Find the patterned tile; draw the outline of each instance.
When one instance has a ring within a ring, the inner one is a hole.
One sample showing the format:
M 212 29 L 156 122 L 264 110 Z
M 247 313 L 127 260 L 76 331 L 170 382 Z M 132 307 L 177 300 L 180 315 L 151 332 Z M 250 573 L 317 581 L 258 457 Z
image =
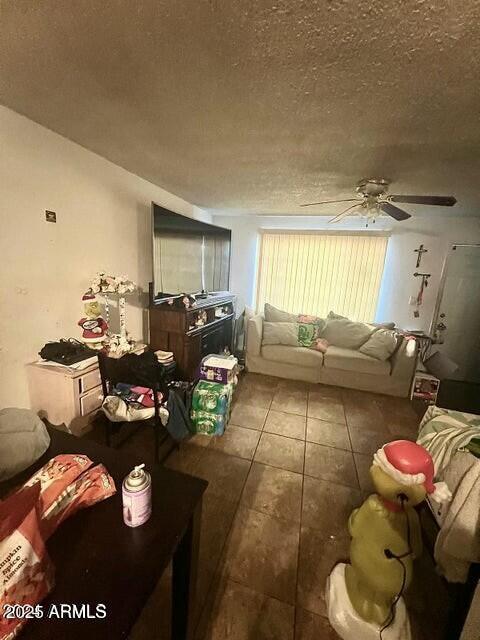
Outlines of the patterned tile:
M 288 413 L 270 410 L 267 417 L 264 427 L 264 431 L 302 440 L 305 440 L 305 434 L 306 420 L 304 416 Z
M 299 536 L 299 528 L 297 523 L 280 520 L 254 510 L 239 507 L 227 545 L 225 557 L 224 575 L 259 592 L 292 604 L 295 600 L 295 589 Z
M 305 474 L 320 479 L 340 484 L 358 488 L 358 483 L 352 452 L 307 442 L 306 444 L 305 465 Z
M 240 401 L 233 408 L 229 424 L 251 429 L 259 430 L 261 431 L 268 413 L 268 409 L 263 407 L 246 404 Z
M 271 405 L 271 409 L 288 413 L 291 413 L 305 416 L 307 411 L 307 390 L 291 389 L 279 389 L 275 394 Z
M 257 462 L 300 473 L 303 473 L 305 443 L 301 441 L 285 437 L 264 432 L 261 436 L 254 459 Z
M 243 458 L 251 460 L 252 459 L 260 437 L 260 432 L 255 430 L 245 428 L 229 424 L 226 429 L 223 435 L 218 437 L 214 437 L 211 447 L 214 449 L 230 455 L 234 455 Z
M 348 560 L 350 539 L 347 533 L 336 536 L 329 536 L 309 527 L 302 527 L 301 533 L 298 576 L 297 604 L 308 611 L 326 617 L 325 591 L 326 579 L 337 562 Z
M 326 421 L 308 417 L 307 420 L 307 433 L 306 440 L 312 442 L 342 449 L 351 450 L 351 446 L 348 431 L 346 425 Z
M 297 473 L 257 463 L 253 463 L 242 495 L 241 502 L 243 506 L 262 512 L 277 518 L 300 522 L 300 518 L 302 499 L 302 475 Z
M 305 476 L 304 480 L 302 512 L 302 525 L 319 531 L 327 536 L 345 533 L 348 520 L 353 510 L 362 504 L 362 493 L 357 489 Z
M 307 413 L 308 417 L 316 418 L 322 420 L 336 423 L 345 424 L 345 414 L 343 404 L 334 398 L 324 397 L 319 398 L 310 400 L 309 399 Z
M 200 638 L 204 640 L 294 640 L 294 607 L 277 599 L 269 597 L 246 586 L 229 580 L 222 580 L 216 590 L 215 598 L 206 632 Z
M 295 640 L 342 640 L 331 627 L 327 618 L 320 616 L 304 610 L 298 607 L 297 609 L 295 631 Z

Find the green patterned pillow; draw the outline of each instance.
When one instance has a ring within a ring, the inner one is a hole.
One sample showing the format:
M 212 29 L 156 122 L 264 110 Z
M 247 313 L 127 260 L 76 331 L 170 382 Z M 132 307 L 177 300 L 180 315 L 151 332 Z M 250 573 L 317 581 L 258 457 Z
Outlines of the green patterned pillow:
M 319 335 L 318 327 L 316 324 L 298 323 L 297 326 L 297 330 L 298 342 L 299 346 L 310 347 L 314 342 Z

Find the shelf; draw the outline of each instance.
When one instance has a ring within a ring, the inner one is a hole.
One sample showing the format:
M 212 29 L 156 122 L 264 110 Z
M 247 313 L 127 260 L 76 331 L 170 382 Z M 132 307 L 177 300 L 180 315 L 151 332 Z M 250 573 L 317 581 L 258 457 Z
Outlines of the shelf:
M 216 326 L 220 324 L 226 320 L 234 318 L 234 313 L 232 313 L 219 318 L 218 318 L 213 321 L 187 331 L 186 335 L 190 337 L 196 335 L 200 333 L 206 329 Z
M 181 305 L 170 305 L 167 303 L 168 297 L 156 300 L 150 302 L 150 308 L 157 308 L 162 307 L 163 310 L 178 312 L 179 310 L 187 312 L 199 310 L 206 307 L 215 306 L 220 306 L 232 301 L 235 296 L 228 292 L 220 292 L 217 294 L 209 294 L 207 298 L 198 298 L 195 305 L 186 308 Z M 176 295 L 171 298 L 176 298 L 181 297 Z

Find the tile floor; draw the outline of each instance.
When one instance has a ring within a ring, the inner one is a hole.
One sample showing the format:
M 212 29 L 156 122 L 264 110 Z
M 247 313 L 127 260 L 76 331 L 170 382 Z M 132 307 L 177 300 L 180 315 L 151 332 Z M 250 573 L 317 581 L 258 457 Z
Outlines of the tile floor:
M 337 561 L 348 559 L 349 541 L 346 526 L 348 516 L 370 491 L 369 469 L 373 452 L 383 443 L 398 438 L 415 438 L 418 419 L 408 400 L 327 386 L 313 385 L 248 374 L 239 383 L 229 425 L 223 437 L 195 436 L 170 455 L 165 466 L 205 478 L 210 483 L 204 498 L 198 580 L 196 640 L 334 640 L 337 636 L 327 621 L 324 592 L 326 578 Z M 162 580 L 133 633 L 131 639 L 150 638 L 152 628 L 158 635 L 168 604 L 168 583 Z M 414 602 L 420 618 L 426 617 L 419 598 Z M 435 581 L 433 566 L 425 569 L 432 586 Z M 427 639 L 436 638 L 430 628 Z M 419 627 L 415 637 L 424 638 Z

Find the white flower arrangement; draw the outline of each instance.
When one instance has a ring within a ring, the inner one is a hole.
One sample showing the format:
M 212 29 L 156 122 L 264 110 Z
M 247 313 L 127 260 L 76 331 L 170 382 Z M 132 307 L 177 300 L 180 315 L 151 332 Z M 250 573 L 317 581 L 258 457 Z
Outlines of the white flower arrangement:
M 94 294 L 116 294 L 122 296 L 134 292 L 137 287 L 126 275 L 122 275 L 116 276 L 108 275 L 104 272 L 98 272 L 90 284 L 90 288 Z
M 135 347 L 135 342 L 126 336 L 125 337 L 119 334 L 112 334 L 107 337 L 103 344 L 108 348 L 108 352 L 112 354 L 119 355 L 132 351 Z

